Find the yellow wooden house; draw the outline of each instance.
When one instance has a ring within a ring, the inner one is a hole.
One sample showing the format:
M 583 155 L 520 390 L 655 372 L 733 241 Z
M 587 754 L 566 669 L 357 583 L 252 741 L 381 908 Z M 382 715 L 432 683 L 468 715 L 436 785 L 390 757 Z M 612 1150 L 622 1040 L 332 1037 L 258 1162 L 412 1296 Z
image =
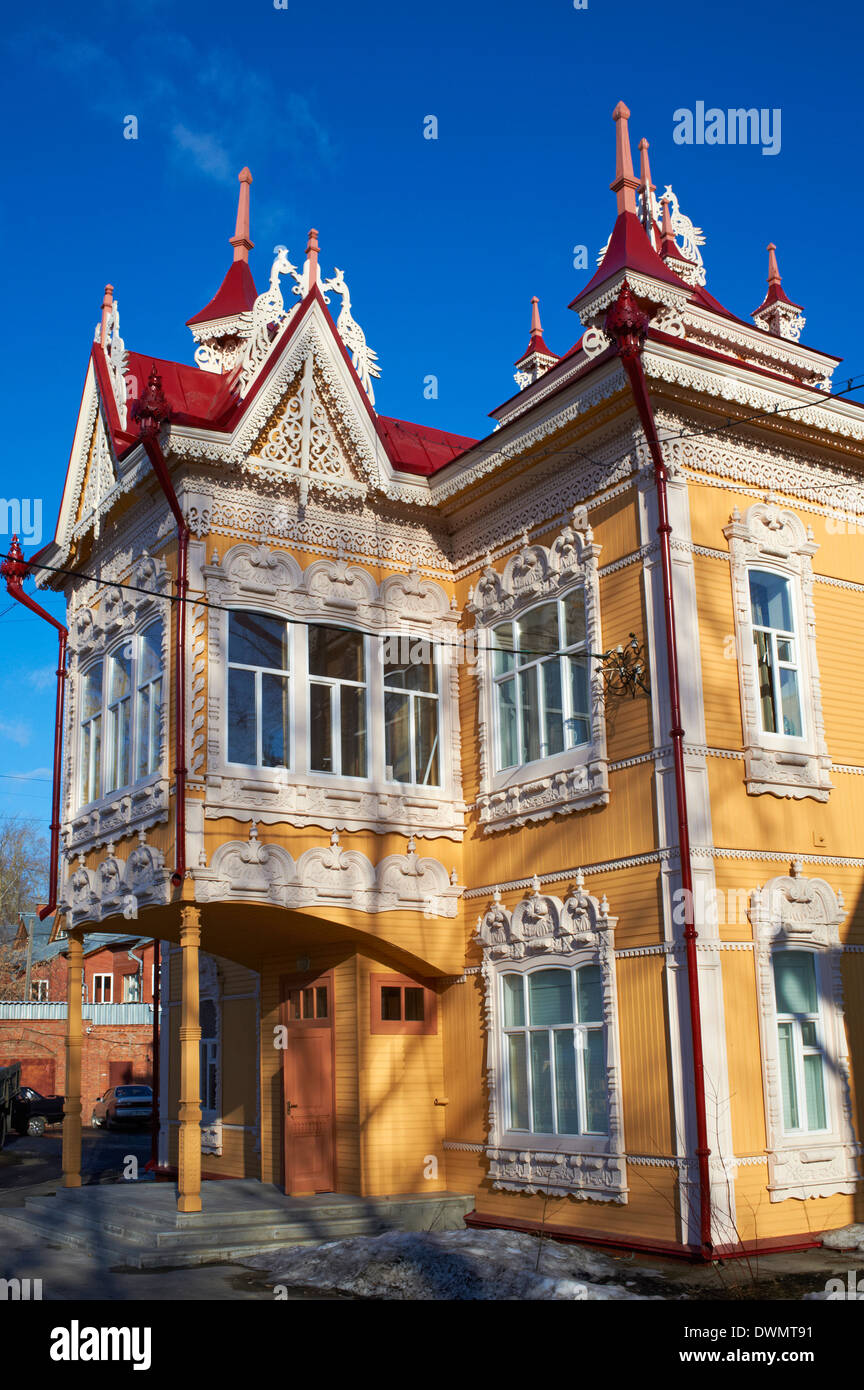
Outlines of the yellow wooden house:
M 249 271 L 249 170 L 242 171 L 233 263 L 213 301 L 191 320 L 195 366 L 150 359 L 125 348 L 110 291 L 91 356 L 56 533 L 31 569 L 39 584 L 66 591 L 69 631 L 59 903 L 70 952 L 70 1057 L 65 1144 L 66 1182 L 78 1181 L 75 981 L 84 933 L 128 922 L 162 942 L 161 1160 L 177 1170 L 180 1209 L 198 1210 L 201 1178 L 247 1177 L 297 1193 L 470 1193 L 473 1223 L 563 1233 L 598 1242 L 712 1254 L 800 1243 L 861 1217 L 859 1070 L 864 1063 L 864 723 L 849 651 L 864 601 L 863 409 L 830 385 L 838 358 L 802 344 L 803 310 L 784 293 L 771 248 L 768 291 L 753 315 L 738 318 L 708 292 L 700 240 L 672 194 L 657 202 L 646 157 L 634 174 L 624 104 L 615 109 L 617 217 L 600 267 L 573 301 L 575 346 L 561 356 L 546 347 L 535 303 L 529 343 L 489 436 L 476 441 L 377 413 L 378 359 L 355 320 L 343 273 L 323 274 L 314 231 L 298 266 L 280 246 L 262 294 Z

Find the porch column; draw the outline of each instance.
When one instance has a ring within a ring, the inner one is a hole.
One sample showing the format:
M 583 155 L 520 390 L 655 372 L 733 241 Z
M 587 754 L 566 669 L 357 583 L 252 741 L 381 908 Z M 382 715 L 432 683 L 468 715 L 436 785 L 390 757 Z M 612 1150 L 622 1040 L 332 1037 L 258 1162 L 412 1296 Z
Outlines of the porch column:
M 81 1150 L 82 1146 L 81 1125 L 82 992 L 83 970 L 83 928 L 68 930 L 67 1007 L 65 1092 L 62 1147 L 62 1162 L 64 1187 L 77 1187 L 81 1185 Z
M 199 982 L 200 909 L 193 905 L 185 904 L 181 908 L 181 1019 L 179 1032 L 180 1050 L 179 1141 L 178 1174 L 178 1210 L 182 1212 L 201 1211 L 200 1053 Z

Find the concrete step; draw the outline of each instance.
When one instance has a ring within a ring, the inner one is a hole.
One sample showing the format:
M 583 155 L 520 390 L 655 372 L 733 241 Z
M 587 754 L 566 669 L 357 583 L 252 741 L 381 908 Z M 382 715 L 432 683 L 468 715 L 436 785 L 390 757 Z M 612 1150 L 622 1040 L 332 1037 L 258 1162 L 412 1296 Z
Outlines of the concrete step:
M 204 1185 L 202 1213 L 177 1213 L 173 1188 L 150 1186 L 133 1193 L 123 1184 L 63 1190 L 52 1196 L 36 1196 L 26 1199 L 25 1208 L 5 1208 L 0 1219 L 46 1243 L 67 1245 L 98 1257 L 103 1264 L 137 1267 L 180 1266 L 235 1260 L 292 1245 L 308 1245 L 396 1229 L 458 1229 L 474 1203 L 471 1197 L 448 1193 L 369 1199 L 337 1194 L 308 1198 L 281 1198 L 281 1205 L 267 1199 L 273 1189 L 244 1184 L 246 1191 L 226 1192 L 223 1184 Z

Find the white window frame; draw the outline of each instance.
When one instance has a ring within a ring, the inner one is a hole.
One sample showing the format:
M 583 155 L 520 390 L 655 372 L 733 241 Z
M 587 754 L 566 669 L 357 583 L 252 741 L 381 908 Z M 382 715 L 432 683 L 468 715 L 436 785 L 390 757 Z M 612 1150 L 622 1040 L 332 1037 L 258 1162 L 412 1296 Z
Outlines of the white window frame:
M 80 688 L 82 692 L 89 673 L 99 664 L 102 668 L 100 709 L 87 719 L 77 721 L 78 809 L 95 806 L 105 798 L 116 798 L 118 792 L 146 783 L 159 774 L 163 759 L 163 738 L 166 666 L 165 659 L 165 618 L 151 613 L 136 632 L 108 645 L 80 671 Z M 152 720 L 157 718 L 160 733 L 156 767 L 139 776 L 137 772 L 139 724 L 142 717 L 141 690 L 160 685 L 161 695 L 158 712 L 154 712 L 152 701 L 148 719 L 148 736 L 152 731 Z M 161 672 L 138 685 L 141 648 L 144 634 L 155 625 L 161 625 Z M 92 785 L 88 782 L 88 787 L 93 793 L 89 800 L 84 800 L 83 766 L 85 725 L 93 726 L 98 719 L 101 731 L 101 761 L 98 770 L 92 770 L 92 732 L 90 745 L 91 769 L 95 774 Z M 118 710 L 128 700 L 130 707 L 129 740 L 129 780 L 119 781 L 115 773 Z M 110 698 L 110 673 L 112 660 L 117 657 L 123 658 L 125 653 L 130 663 L 129 694 L 118 701 Z
M 229 757 L 228 726 L 226 719 L 224 753 L 226 764 L 233 768 L 246 767 L 258 770 L 265 768 L 277 771 L 282 768 L 291 770 L 296 740 L 294 733 L 294 676 L 292 666 L 295 644 L 295 624 L 282 614 L 274 614 L 263 609 L 254 608 L 244 609 L 237 608 L 230 611 L 251 614 L 258 613 L 285 623 L 288 629 L 286 639 L 288 667 L 283 670 L 226 660 L 226 679 L 225 708 L 229 710 L 228 691 L 231 670 L 244 670 L 253 673 L 255 680 L 256 764 L 232 762 Z M 287 680 L 289 717 L 289 746 L 287 763 L 277 765 L 263 764 L 263 732 L 262 675 L 274 675 Z M 227 616 L 226 653 L 230 653 L 230 612 Z
M 623 1203 L 628 1199 L 620 1084 L 620 1055 L 614 939 L 617 918 L 609 915 L 608 904 L 585 892 L 581 873 L 577 873 L 573 890 L 564 901 L 542 892 L 535 876 L 530 895 L 522 898 L 512 910 L 502 904 L 499 890 L 478 924 L 477 939 L 483 950 L 482 974 L 486 999 L 489 1120 L 487 1155 L 492 1186 L 507 1190 L 583 1196 Z M 600 966 L 606 1077 L 607 1133 L 547 1134 L 510 1128 L 510 1088 L 504 1005 L 502 976 L 556 968 L 566 968 L 575 984 L 576 971 L 588 966 Z
M 372 710 L 370 696 L 370 638 L 356 627 L 335 621 L 330 623 L 310 623 L 305 627 L 307 676 L 306 703 L 309 729 L 307 755 L 310 771 L 314 776 L 344 778 L 353 782 L 369 782 L 371 754 L 370 739 Z M 347 631 L 360 636 L 362 640 L 364 682 L 338 677 L 327 677 L 312 673 L 309 667 L 309 649 L 312 628 L 326 628 Z M 342 729 L 341 716 L 342 690 L 346 687 L 362 690 L 364 694 L 362 705 L 364 715 L 365 771 L 359 774 L 347 773 L 342 771 Z M 324 770 L 311 767 L 311 745 L 312 703 L 311 690 L 313 686 L 330 689 L 331 757 L 331 769 Z M 380 716 L 383 724 L 383 699 L 380 703 Z M 379 711 L 376 701 L 376 717 Z
M 442 683 L 443 675 L 440 645 L 427 638 L 403 633 L 387 633 L 373 639 L 373 644 L 377 647 L 381 672 L 381 714 L 384 757 L 384 780 L 396 787 L 410 787 L 440 789 L 444 781 L 446 760 L 442 736 L 443 714 Z M 416 744 L 416 700 L 434 701 L 436 717 L 436 747 L 438 758 L 438 782 L 431 782 L 415 778 L 404 782 L 391 775 L 392 765 L 387 762 L 386 696 L 390 693 L 407 696 L 409 705 L 409 731 L 412 772 L 417 773 Z M 400 657 L 404 645 L 410 661 L 411 651 L 421 645 L 432 654 L 430 664 L 435 674 L 435 692 L 416 691 L 388 684 L 384 658 L 389 643 L 399 642 Z
M 113 995 L 113 974 L 109 972 L 101 972 L 92 974 L 93 1004 L 105 1003 L 109 1004 L 114 1002 Z
M 122 985 L 123 1003 L 138 1003 L 143 1002 L 142 995 L 142 991 L 141 976 L 139 972 L 129 972 L 123 974 L 122 979 L 123 983 Z
M 35 979 L 31 981 L 31 1002 L 48 1002 L 48 989 L 49 981 L 46 979 Z
M 729 544 L 745 767 L 745 782 L 748 793 L 827 801 L 832 787 L 830 776 L 831 763 L 825 737 L 815 633 L 812 559 L 818 548 L 801 519 L 792 511 L 770 501 L 753 504 L 742 517 L 736 509 L 724 533 Z M 763 728 L 750 593 L 750 575 L 753 571 L 774 574 L 788 582 L 797 647 L 797 663 L 802 735 L 768 732 Z
M 594 541 L 585 507 L 575 509 L 571 520 L 549 547 L 531 543 L 523 532 L 521 548 L 498 570 L 488 559 L 466 606 L 475 616 L 481 655 L 479 700 L 480 788 L 477 800 L 480 820 L 488 833 L 608 803 L 609 788 L 603 681 L 589 654 L 603 651 L 600 617 L 598 561 L 601 547 Z M 585 609 L 585 651 L 589 664 L 590 739 L 557 754 L 498 771 L 496 764 L 499 741 L 496 681 L 492 656 L 492 630 L 504 621 L 517 620 L 542 603 L 562 599 L 575 589 L 582 589 Z
M 777 876 L 752 894 L 749 915 L 753 926 L 763 1071 L 769 1195 L 772 1202 L 857 1192 L 858 1186 L 858 1148 L 851 1111 L 851 1077 L 843 1005 L 840 927 L 847 913 L 830 885 L 824 879 L 803 877 L 800 861 L 794 861 L 789 875 Z M 781 951 L 807 952 L 813 955 L 821 1029 L 819 1039 L 823 1057 L 822 1075 L 826 1110 L 826 1128 L 819 1130 L 785 1128 L 774 970 L 774 957 Z
M 804 951 L 797 947 L 786 946 L 772 951 L 772 970 L 775 980 L 775 1015 L 778 1037 L 778 1060 L 780 1051 L 779 1034 L 781 1025 L 791 1025 L 795 1094 L 795 1100 L 799 1118 L 805 1116 L 808 1121 L 804 1060 L 805 1056 L 818 1056 L 820 1060 L 826 1123 L 818 1127 L 800 1123 L 792 1129 L 786 1126 L 784 1105 L 783 1122 L 784 1134 L 802 1137 L 814 1134 L 830 1133 L 832 1128 L 830 1098 L 826 1080 L 826 1065 L 828 1061 L 825 1046 L 825 1028 L 822 1009 L 819 1004 L 820 994 L 820 979 L 819 962 L 814 952 Z M 791 954 L 797 954 L 809 957 L 813 962 L 817 1007 L 816 1012 L 805 1015 L 780 1013 L 776 1006 L 776 964 L 779 958 Z M 804 1022 L 814 1024 L 818 1041 L 814 1046 L 803 1043 L 802 1027 Z M 781 1067 L 781 1096 L 782 1092 L 782 1071 Z

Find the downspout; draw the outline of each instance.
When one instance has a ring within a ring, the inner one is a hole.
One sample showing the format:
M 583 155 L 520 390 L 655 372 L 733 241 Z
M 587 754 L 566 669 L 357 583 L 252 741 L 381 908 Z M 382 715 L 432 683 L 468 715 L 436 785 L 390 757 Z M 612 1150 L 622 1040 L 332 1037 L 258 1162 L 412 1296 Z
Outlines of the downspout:
M 185 792 L 187 775 L 185 741 L 186 713 L 186 605 L 189 531 L 173 486 L 159 439 L 160 426 L 170 418 L 170 408 L 162 390 L 161 378 L 153 366 L 144 393 L 132 406 L 132 418 L 139 423 L 139 436 L 177 526 L 178 553 L 176 587 L 178 601 L 175 648 L 175 750 L 176 754 L 175 779 L 176 807 L 175 838 L 175 869 L 171 881 L 176 888 L 182 884 L 186 870 Z
M 52 816 L 50 830 L 49 900 L 38 912 L 40 920 L 44 920 L 56 910 L 58 886 L 62 749 L 68 629 L 23 591 L 23 581 L 29 574 L 31 565 L 24 560 L 17 535 L 13 535 L 7 555 L 0 566 L 0 575 L 5 579 L 7 590 L 10 596 L 53 626 L 58 631 L 58 652 L 52 797 Z
M 627 375 L 637 411 L 652 457 L 657 495 L 668 680 L 672 726 L 670 730 L 673 753 L 681 880 L 684 892 L 685 920 L 684 937 L 687 969 L 696 1120 L 696 1156 L 698 1167 L 701 1258 L 712 1260 L 711 1199 L 702 1031 L 688 811 L 687 806 L 675 614 L 672 583 L 671 528 L 668 511 L 667 472 L 657 432 L 642 362 L 642 353 L 649 321 L 625 281 L 615 303 L 607 313 L 605 326 L 608 336 L 613 339 Z

